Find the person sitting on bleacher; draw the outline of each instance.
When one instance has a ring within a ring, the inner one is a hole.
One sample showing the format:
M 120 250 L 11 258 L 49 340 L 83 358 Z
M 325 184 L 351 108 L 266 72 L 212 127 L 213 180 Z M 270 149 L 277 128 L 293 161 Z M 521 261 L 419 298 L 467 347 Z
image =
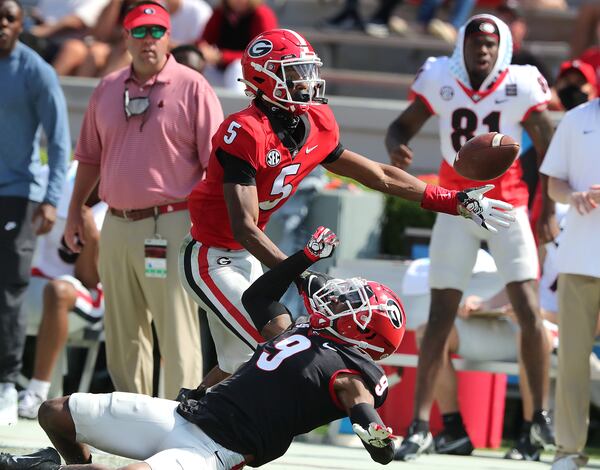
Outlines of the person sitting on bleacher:
M 79 254 L 71 252 L 64 243 L 63 234 L 77 168 L 77 162 L 73 162 L 68 171 L 66 184 L 57 208 L 57 220 L 52 230 L 46 235 L 38 238 L 32 266 L 32 277 L 26 292 L 22 310 L 27 317 L 28 331 L 38 328 L 33 376 L 27 388 L 19 394 L 18 413 L 20 417 L 35 419 L 41 403 L 47 399 L 52 373 L 60 354 L 66 343 L 69 334 L 101 321 L 103 313 L 103 297 L 98 272 L 98 240 L 107 205 L 97 199 L 88 201 L 89 205 L 86 214 L 85 233 L 84 238 L 86 242 Z

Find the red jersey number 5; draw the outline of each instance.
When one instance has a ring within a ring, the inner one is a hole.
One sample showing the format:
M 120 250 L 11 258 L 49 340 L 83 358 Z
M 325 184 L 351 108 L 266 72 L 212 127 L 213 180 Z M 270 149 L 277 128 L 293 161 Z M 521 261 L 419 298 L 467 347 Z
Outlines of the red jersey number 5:
M 285 180 L 288 176 L 292 176 L 297 174 L 300 168 L 300 164 L 293 164 L 282 168 L 280 173 L 275 179 L 270 194 L 272 196 L 280 196 L 273 200 L 261 201 L 259 203 L 259 209 L 266 211 L 272 209 L 282 200 L 290 196 L 293 189 L 293 185 L 285 182 Z
M 236 121 L 232 121 L 229 126 L 227 130 L 227 134 L 224 137 L 224 142 L 227 144 L 231 144 L 237 136 L 237 132 L 236 129 L 241 128 L 241 124 L 237 123 Z

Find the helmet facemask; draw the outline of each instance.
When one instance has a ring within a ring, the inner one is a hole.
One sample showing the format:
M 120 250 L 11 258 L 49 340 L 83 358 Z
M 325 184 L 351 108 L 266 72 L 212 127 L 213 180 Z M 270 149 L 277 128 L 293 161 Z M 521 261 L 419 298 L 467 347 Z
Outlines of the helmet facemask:
M 294 58 L 279 60 L 267 60 L 263 66 L 255 62 L 251 63 L 252 68 L 267 75 L 274 83 L 272 97 L 267 94 L 263 94 L 264 99 L 295 114 L 301 114 L 307 111 L 309 106 L 327 103 L 325 96 L 325 80 L 320 77 L 320 68 L 323 64 L 316 54 L 312 53 L 303 58 Z M 258 88 L 246 80 L 242 80 L 253 89 Z

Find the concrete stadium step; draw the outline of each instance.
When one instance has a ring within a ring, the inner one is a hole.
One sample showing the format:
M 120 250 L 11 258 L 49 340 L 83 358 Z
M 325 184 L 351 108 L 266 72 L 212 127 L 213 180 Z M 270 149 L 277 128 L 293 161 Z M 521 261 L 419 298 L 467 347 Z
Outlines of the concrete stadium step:
M 430 36 L 419 36 L 402 38 L 397 36 L 392 36 L 384 38 L 375 38 L 360 32 L 351 32 L 328 30 L 313 28 L 298 28 L 297 31 L 304 35 L 315 48 L 328 68 L 414 74 L 429 56 L 451 55 L 453 46 Z M 537 55 L 550 70 L 557 70 L 558 66 L 568 55 L 568 44 L 561 42 L 536 41 L 527 43 L 527 48 Z
M 269 0 L 270 4 L 277 13 L 281 24 L 287 27 L 298 28 L 309 28 L 314 27 L 326 19 L 331 17 L 341 10 L 345 4 L 344 0 Z M 573 7 L 566 10 L 524 10 L 523 14 L 528 26 L 528 41 L 569 41 L 574 27 L 578 9 Z M 416 18 L 417 5 L 404 2 L 395 10 L 395 14 L 411 22 Z M 376 0 L 360 0 L 360 10 L 364 19 L 368 19 L 379 4 Z M 447 9 L 442 8 L 439 13 L 439 17 L 445 20 L 448 16 Z M 474 13 L 491 13 L 490 8 L 476 8 Z
M 331 95 L 376 98 L 405 100 L 407 98 L 410 86 L 414 78 L 414 74 L 406 74 L 343 69 L 323 68 L 322 75 L 326 82 L 326 94 Z

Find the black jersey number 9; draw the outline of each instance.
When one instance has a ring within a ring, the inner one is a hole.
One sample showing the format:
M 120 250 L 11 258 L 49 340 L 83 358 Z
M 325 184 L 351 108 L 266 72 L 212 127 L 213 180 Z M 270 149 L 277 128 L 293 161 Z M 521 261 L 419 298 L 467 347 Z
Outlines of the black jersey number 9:
M 452 113 L 451 123 L 453 131 L 450 136 L 454 150 L 458 152 L 465 143 L 474 136 L 478 125 L 478 117 L 472 110 L 465 108 L 458 108 Z M 491 111 L 481 122 L 487 126 L 490 132 L 499 132 L 500 111 Z

